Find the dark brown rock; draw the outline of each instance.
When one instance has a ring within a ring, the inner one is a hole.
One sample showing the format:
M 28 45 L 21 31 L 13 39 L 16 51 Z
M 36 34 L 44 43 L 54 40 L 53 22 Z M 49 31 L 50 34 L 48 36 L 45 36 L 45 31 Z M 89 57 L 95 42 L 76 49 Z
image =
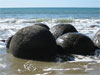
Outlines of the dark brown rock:
M 62 51 L 67 53 L 68 54 L 81 54 L 85 55 L 94 53 L 95 49 L 94 45 L 91 39 L 88 37 L 82 34 L 78 33 L 68 33 L 66 34 L 65 34 L 59 37 L 56 41 L 58 46 L 60 46 L 63 50 Z
M 50 57 L 54 55 L 55 55 L 56 49 L 56 43 L 55 39 L 49 30 L 43 27 L 35 25 L 34 25 L 32 26 L 31 26 L 23 28 L 16 33 L 13 37 L 11 41 L 9 49 L 12 54 L 16 57 L 30 59 L 37 59 L 42 58 L 40 59 Z
M 36 25 L 47 28 L 49 30 L 50 29 L 46 24 L 40 23 L 37 23 L 33 25 Z
M 60 36 L 66 33 L 73 32 L 77 32 L 77 31 L 74 26 L 73 26 L 70 24 L 60 24 L 56 25 L 51 28 L 50 29 L 51 32 L 54 36 L 56 40 L 59 36 Z

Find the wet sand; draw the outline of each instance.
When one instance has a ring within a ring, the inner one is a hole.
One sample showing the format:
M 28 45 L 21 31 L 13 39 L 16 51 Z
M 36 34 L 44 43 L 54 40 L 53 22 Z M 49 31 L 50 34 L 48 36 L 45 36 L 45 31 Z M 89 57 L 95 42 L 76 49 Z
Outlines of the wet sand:
M 50 62 L 30 60 L 20 59 L 13 56 L 9 53 L 7 53 L 3 48 L 1 51 L 0 49 L 0 53 L 3 53 L 0 56 L 0 75 L 99 75 L 100 73 L 100 62 L 92 61 L 71 61 L 59 62 L 61 61 L 55 62 Z

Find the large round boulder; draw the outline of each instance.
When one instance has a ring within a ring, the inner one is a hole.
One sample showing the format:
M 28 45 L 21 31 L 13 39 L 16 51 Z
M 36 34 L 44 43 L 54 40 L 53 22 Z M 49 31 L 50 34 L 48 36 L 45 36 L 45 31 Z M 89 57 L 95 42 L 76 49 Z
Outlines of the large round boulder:
M 27 27 L 26 27 L 19 30 L 13 37 L 10 43 L 10 45 L 9 49 L 12 54 L 16 57 L 30 59 L 35 59 L 42 58 L 40 59 L 50 57 L 54 55 L 56 51 L 56 42 L 54 37 L 49 30 L 43 27 L 35 25 Z
M 93 39 L 93 41 L 96 47 L 100 49 L 100 30 L 98 30 L 94 36 Z
M 70 24 L 59 24 L 57 25 L 56 25 L 50 28 L 51 33 L 54 35 L 55 39 L 56 39 L 60 36 L 66 33 L 71 32 L 77 32 L 76 28 Z
M 95 49 L 94 45 L 91 39 L 88 37 L 80 33 L 68 33 L 66 34 L 65 34 L 61 36 L 56 40 L 58 47 L 59 49 L 60 47 L 60 52 L 63 52 L 69 54 L 81 54 L 85 55 L 89 54 L 94 53 Z
M 49 31 L 50 28 L 45 24 L 41 23 L 37 23 L 33 25 L 37 25 L 48 29 Z

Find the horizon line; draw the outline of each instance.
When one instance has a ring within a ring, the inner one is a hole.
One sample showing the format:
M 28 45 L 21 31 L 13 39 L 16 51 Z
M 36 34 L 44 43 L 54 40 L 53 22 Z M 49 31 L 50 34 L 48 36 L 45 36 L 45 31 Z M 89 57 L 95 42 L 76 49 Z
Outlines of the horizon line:
M 100 8 L 100 7 L 0 7 L 1 8 Z

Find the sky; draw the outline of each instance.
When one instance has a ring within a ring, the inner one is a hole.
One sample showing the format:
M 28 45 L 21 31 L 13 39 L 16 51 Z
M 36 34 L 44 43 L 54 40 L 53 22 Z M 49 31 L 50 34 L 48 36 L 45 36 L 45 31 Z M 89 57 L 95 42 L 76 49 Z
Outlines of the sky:
M 100 0 L 0 0 L 0 8 L 4 8 L 15 7 L 100 7 Z

